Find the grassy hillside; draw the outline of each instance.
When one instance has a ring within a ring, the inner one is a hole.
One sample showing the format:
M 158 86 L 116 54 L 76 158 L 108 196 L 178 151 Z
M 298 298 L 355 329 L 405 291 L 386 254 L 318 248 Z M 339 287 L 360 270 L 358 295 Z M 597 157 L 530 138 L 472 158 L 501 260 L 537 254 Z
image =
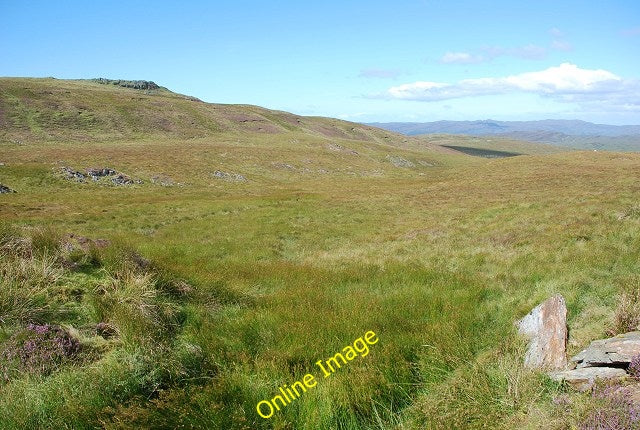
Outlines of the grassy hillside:
M 1 80 L 4 101 L 9 90 L 15 102 L 2 104 L 5 140 L 0 158 L 0 182 L 19 192 L 0 195 L 0 313 L 1 333 L 0 428 L 217 428 L 221 429 L 566 428 L 578 426 L 590 411 L 586 395 L 574 393 L 521 366 L 523 346 L 512 323 L 554 292 L 565 294 L 569 308 L 570 353 L 615 327 L 618 296 L 637 287 L 640 251 L 637 177 L 640 155 L 584 152 L 535 155 L 489 160 L 438 149 L 435 138 L 426 142 L 368 128 L 349 130 L 350 124 L 331 119 L 302 118 L 303 125 L 266 133 L 225 117 L 230 111 L 259 116 L 274 127 L 288 115 L 251 107 L 207 105 L 161 90 L 151 95 L 95 83 L 42 80 Z M 308 373 L 315 374 L 319 384 L 269 419 L 259 417 L 255 406 Z M 95 128 L 57 123 L 44 114 L 21 126 L 26 111 L 57 112 L 46 104 L 74 105 L 75 93 L 98 119 Z M 367 355 L 354 358 L 325 380 L 314 363 L 332 356 L 369 330 L 380 338 Z M 110 168 L 144 182 L 115 186 L 108 177 L 80 182 L 66 179 L 62 166 L 83 173 L 88 168 Z M 162 131 L 152 125 L 159 118 L 178 118 L 191 107 L 204 117 L 192 134 L 175 119 L 172 130 Z M 135 109 L 128 124 L 116 109 L 119 105 Z M 569 406 L 552 400 L 561 395 L 569 396 Z M 22 87 L 31 87 L 27 96 L 14 95 Z M 157 113 L 146 108 L 156 102 L 163 104 Z M 43 84 L 55 95 L 37 93 Z M 145 104 L 131 103 L 131 97 L 143 97 Z M 221 126 L 207 130 L 213 118 Z
M 189 138 L 204 137 L 224 133 L 272 135 L 293 132 L 330 139 L 345 139 L 402 145 L 414 140 L 408 137 L 367 126 L 328 118 L 305 117 L 249 105 L 228 105 L 204 103 L 195 98 L 174 93 L 161 87 L 154 90 L 140 90 L 112 85 L 107 85 L 91 80 L 73 80 L 10 78 L 0 78 L 0 142 L 76 142 L 125 140 L 154 137 Z

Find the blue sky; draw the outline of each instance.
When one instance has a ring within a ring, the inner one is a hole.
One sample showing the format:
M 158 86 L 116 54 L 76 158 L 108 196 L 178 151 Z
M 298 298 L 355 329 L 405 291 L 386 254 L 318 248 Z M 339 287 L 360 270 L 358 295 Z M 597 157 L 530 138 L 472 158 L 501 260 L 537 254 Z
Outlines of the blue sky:
M 59 78 L 115 78 L 152 80 L 174 91 L 195 96 L 209 102 L 254 104 L 306 115 L 332 116 L 355 121 L 413 121 L 494 119 L 511 120 L 574 118 L 610 124 L 640 124 L 640 1 L 618 1 L 432 1 L 335 1 L 309 2 L 207 1 L 101 2 L 0 0 L 0 76 L 51 76 Z

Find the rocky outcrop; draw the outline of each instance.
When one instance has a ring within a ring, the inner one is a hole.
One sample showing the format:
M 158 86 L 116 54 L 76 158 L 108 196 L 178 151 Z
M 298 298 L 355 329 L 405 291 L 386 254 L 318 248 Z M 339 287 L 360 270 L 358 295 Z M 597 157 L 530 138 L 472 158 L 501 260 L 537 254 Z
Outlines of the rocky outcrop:
M 581 391 L 586 391 L 592 388 L 597 379 L 623 379 L 627 376 L 627 372 L 623 369 L 619 368 L 603 367 L 586 367 L 578 369 L 550 372 L 548 376 L 557 381 L 565 381 L 576 390 Z
M 560 295 L 555 295 L 539 305 L 517 323 L 518 331 L 529 339 L 528 348 L 525 357 L 525 365 L 532 368 L 560 369 L 566 366 L 566 355 L 567 329 L 566 320 L 567 310 L 564 298 Z
M 0 194 L 16 193 L 16 191 L 2 184 L 0 184 Z
M 61 172 L 65 178 L 66 179 L 68 180 L 72 180 L 78 182 L 83 182 L 85 181 L 87 176 L 83 173 L 78 171 L 76 171 L 66 166 L 61 168 Z
M 139 179 L 133 179 L 122 173 L 110 168 L 89 168 L 84 171 L 86 172 L 77 171 L 65 166 L 61 168 L 61 172 L 64 178 L 70 180 L 78 182 L 85 182 L 89 179 L 95 182 L 99 182 L 105 178 L 109 178 L 111 183 L 115 185 L 124 185 L 141 184 L 144 182 Z
M 571 358 L 570 365 L 573 369 L 549 374 L 554 380 L 565 380 L 576 389 L 583 391 L 590 389 L 594 384 L 596 379 L 620 379 L 628 376 L 631 363 L 635 360 L 636 364 L 640 355 L 640 332 L 636 331 L 623 334 L 610 338 L 593 341 L 587 348 Z
M 94 83 L 95 82 L 103 84 L 113 85 L 141 90 L 155 90 L 161 88 L 157 84 L 152 81 L 140 80 L 115 80 L 102 78 L 94 79 Z
M 525 357 L 525 365 L 529 367 L 549 370 L 549 376 L 556 381 L 564 381 L 577 390 L 584 391 L 591 389 L 598 379 L 615 380 L 625 379 L 630 374 L 636 378 L 640 373 L 640 331 L 629 332 L 610 338 L 593 341 L 588 347 L 573 357 L 567 367 L 566 353 L 567 333 L 566 316 L 567 312 L 565 300 L 561 295 L 555 295 L 539 305 L 517 323 L 518 331 L 530 340 Z
M 99 180 L 99 178 L 103 177 L 116 175 L 117 172 L 113 169 L 109 168 L 91 168 L 87 169 L 87 175 L 93 179 L 95 181 Z
M 126 175 L 120 173 L 116 175 L 111 179 L 112 183 L 116 185 L 124 185 L 141 184 L 144 182 L 143 181 L 139 179 L 135 180 Z
M 610 338 L 593 341 L 588 347 L 575 356 L 571 358 L 571 362 L 578 368 L 601 367 L 612 367 L 627 368 L 634 357 L 640 355 L 640 330 L 623 334 Z

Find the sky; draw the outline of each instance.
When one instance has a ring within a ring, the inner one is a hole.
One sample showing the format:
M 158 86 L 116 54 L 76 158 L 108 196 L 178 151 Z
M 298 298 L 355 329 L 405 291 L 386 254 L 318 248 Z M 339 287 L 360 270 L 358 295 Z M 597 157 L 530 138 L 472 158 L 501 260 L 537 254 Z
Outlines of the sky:
M 62 1 L 0 0 L 0 76 L 53 77 L 64 79 L 103 78 L 151 80 L 176 92 L 191 95 L 208 102 L 253 104 L 303 115 L 329 116 L 359 122 L 423 121 L 492 119 L 501 120 L 576 119 L 609 124 L 640 124 L 640 0 L 439 1 L 278 1 Z

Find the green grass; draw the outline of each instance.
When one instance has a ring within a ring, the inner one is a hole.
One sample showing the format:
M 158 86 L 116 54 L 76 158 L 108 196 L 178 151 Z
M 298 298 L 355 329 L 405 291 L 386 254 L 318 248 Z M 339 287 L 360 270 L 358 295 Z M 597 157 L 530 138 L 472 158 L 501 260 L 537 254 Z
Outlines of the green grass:
M 290 125 L 280 113 L 260 113 L 283 130 L 272 134 L 224 128 L 239 122 L 221 119 L 200 137 L 189 138 L 181 128 L 153 137 L 144 127 L 159 119 L 143 105 L 116 117 L 104 129 L 45 125 L 51 138 L 15 127 L 7 133 L 24 144 L 2 143 L 0 182 L 19 192 L 0 196 L 0 216 L 7 225 L 7 244 L 0 256 L 2 331 L 3 340 L 29 322 L 50 322 L 74 329 L 93 354 L 88 361 L 63 366 L 49 376 L 26 375 L 0 386 L 0 428 L 197 428 L 244 429 L 571 428 L 583 418 L 583 398 L 572 393 L 574 412 L 562 414 L 551 400 L 566 389 L 521 366 L 523 346 L 512 323 L 553 293 L 564 293 L 569 307 L 570 354 L 617 325 L 616 306 L 640 267 L 640 220 L 636 217 L 638 193 L 635 177 L 640 161 L 636 154 L 574 152 L 487 160 L 456 154 L 421 141 L 365 130 L 360 138 L 337 120 L 304 119 L 305 126 Z M 256 415 L 256 402 L 276 395 L 278 387 L 316 371 L 315 362 L 330 356 L 370 329 L 381 339 L 366 356 L 353 361 L 267 421 Z M 54 90 L 76 89 L 94 116 L 104 119 L 114 112 L 95 107 L 113 98 L 123 104 L 132 97 L 167 97 L 162 103 L 194 103 L 177 95 L 149 94 L 85 83 L 25 81 L 27 86 L 47 85 Z M 64 164 L 75 169 L 110 166 L 146 183 L 125 187 L 65 181 L 57 172 Z M 112 240 L 107 248 L 69 251 L 59 245 L 65 233 Z M 105 341 L 91 329 L 105 319 L 118 329 L 117 337 Z M 243 174 L 247 182 L 226 181 L 211 176 L 215 170 Z M 172 177 L 176 186 L 154 185 L 149 179 L 158 173 Z M 414 167 L 394 167 L 388 155 L 412 161 Z M 253 115 L 257 107 L 214 107 Z M 139 267 L 139 255 L 153 262 L 150 267 Z M 70 270 L 64 259 L 76 261 L 80 267 Z M 195 107 L 202 116 L 215 106 Z M 341 137 L 330 136 L 337 128 L 348 134 Z M 4 110 L 5 119 L 19 110 Z

